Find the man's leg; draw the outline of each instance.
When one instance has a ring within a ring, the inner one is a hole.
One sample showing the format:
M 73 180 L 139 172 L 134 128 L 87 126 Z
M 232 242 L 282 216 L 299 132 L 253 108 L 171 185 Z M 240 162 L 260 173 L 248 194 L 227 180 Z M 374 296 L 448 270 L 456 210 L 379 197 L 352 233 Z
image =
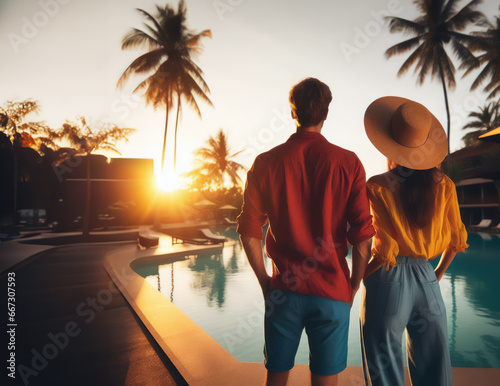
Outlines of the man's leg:
M 269 371 L 268 369 L 266 382 L 265 386 L 285 386 L 287 382 L 289 374 L 289 371 L 281 372 L 277 372 Z
M 285 386 L 287 382 L 289 374 L 289 371 L 283 372 L 276 372 L 268 371 L 267 373 L 266 386 Z M 312 386 L 337 386 L 338 378 L 338 374 L 333 375 L 329 376 L 323 376 L 311 373 L 311 380 Z
M 310 356 L 310 365 L 312 385 L 337 385 L 338 374 L 345 369 L 347 361 L 347 353 L 350 307 L 349 303 L 322 297 L 309 295 L 303 295 L 303 300 L 302 307 L 306 309 L 305 318 L 305 328 L 308 336 Z
M 272 307 L 266 307 L 265 320 L 265 339 L 264 352 L 265 366 L 268 371 L 267 378 L 267 385 L 285 385 L 288 378 L 289 371 L 294 365 L 294 361 L 300 340 L 303 328 L 302 315 L 298 301 L 299 295 L 288 291 L 272 290 L 265 302 L 269 302 L 274 298 L 279 298 L 280 302 L 274 302 Z M 278 296 L 277 291 L 282 293 Z
M 312 373 L 311 372 L 311 376 L 312 386 L 337 386 L 338 378 L 338 374 L 333 375 L 329 376 L 323 376 Z

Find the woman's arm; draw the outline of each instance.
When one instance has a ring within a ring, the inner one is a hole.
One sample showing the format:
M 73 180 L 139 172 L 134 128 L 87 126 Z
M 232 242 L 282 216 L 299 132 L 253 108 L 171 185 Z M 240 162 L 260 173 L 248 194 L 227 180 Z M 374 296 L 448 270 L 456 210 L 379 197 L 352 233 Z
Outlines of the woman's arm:
M 377 270 L 384 265 L 384 262 L 381 261 L 372 257 L 366 268 L 363 280 L 366 280 L 366 278 Z
M 457 252 L 449 248 L 445 250 L 441 256 L 440 262 L 438 264 L 435 270 L 436 276 L 439 282 L 456 255 Z

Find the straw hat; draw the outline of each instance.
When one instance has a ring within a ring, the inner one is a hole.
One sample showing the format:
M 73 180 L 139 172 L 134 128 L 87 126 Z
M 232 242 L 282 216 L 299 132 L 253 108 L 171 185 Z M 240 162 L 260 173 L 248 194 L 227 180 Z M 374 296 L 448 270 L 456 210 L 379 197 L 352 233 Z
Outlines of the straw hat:
M 401 97 L 387 96 L 378 99 L 371 103 L 365 112 L 364 123 L 367 136 L 374 146 L 385 156 L 399 165 L 413 169 L 421 170 L 430 169 L 439 165 L 447 155 L 448 149 L 447 136 L 441 124 L 429 110 L 419 103 Z

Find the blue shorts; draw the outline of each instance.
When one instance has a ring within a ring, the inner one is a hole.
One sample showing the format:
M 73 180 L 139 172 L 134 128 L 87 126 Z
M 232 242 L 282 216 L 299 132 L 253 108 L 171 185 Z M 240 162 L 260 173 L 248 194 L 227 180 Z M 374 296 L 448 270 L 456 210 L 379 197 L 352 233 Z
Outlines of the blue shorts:
M 347 360 L 347 349 L 350 309 L 350 305 L 345 302 L 317 296 L 300 294 L 281 290 L 271 290 L 266 300 L 265 325 L 265 344 L 264 348 L 265 366 L 269 371 L 282 372 L 290 370 L 294 365 L 294 360 L 304 327 L 308 337 L 310 357 L 310 369 L 312 373 L 325 376 L 338 374 L 346 368 Z

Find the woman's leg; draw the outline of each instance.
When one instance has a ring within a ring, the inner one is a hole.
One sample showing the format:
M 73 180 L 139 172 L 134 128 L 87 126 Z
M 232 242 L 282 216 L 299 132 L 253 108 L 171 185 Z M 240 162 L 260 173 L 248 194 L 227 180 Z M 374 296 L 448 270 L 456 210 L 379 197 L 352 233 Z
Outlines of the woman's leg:
M 406 326 L 404 312 L 405 305 L 402 298 L 402 284 L 398 273 L 399 267 L 389 269 L 393 271 L 388 275 L 383 266 L 365 281 L 362 293 L 360 318 L 361 326 L 361 336 L 363 367 L 367 385 L 394 386 L 404 386 L 404 359 L 402 351 L 402 336 Z
M 429 385 L 444 386 L 449 386 L 453 385 L 450 357 L 448 342 L 446 312 L 439 285 L 431 265 L 428 263 L 421 266 L 415 277 L 416 281 L 414 285 L 415 302 L 411 317 L 407 327 L 407 347 L 408 365 L 413 386 L 425 386 Z

